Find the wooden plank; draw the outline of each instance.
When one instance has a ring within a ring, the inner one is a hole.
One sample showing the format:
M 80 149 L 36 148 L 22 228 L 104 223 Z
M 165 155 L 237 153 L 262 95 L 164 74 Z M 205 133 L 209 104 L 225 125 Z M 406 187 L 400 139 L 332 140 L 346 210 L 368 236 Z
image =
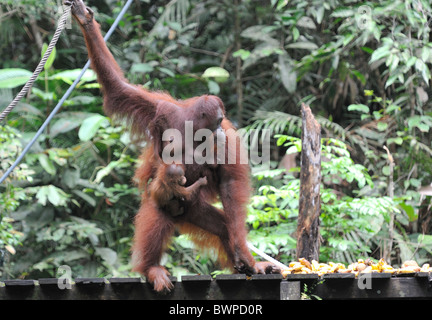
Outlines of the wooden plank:
M 355 274 L 353 273 L 331 273 L 327 274 L 324 274 L 322 278 L 326 280 L 332 279 L 331 280 L 337 279 L 335 280 L 346 279 L 353 279 L 355 278 Z
M 320 278 L 315 274 L 305 274 L 291 275 L 285 280 L 269 275 L 259 275 L 250 278 L 243 275 L 221 275 L 217 281 L 209 276 L 186 276 L 182 282 L 174 281 L 174 288 L 169 294 L 160 294 L 154 291 L 151 284 L 144 282 L 139 278 L 113 278 L 108 281 L 102 278 L 86 278 L 76 279 L 69 289 L 56 286 L 58 279 L 22 280 L 7 280 L 0 284 L 0 300 L 77 300 L 142 300 L 257 300 L 300 299 L 303 290 L 307 287 L 307 295 L 312 298 L 317 296 L 324 300 L 345 299 L 432 299 L 432 273 L 419 273 L 414 277 L 389 277 L 384 275 L 368 274 L 364 277 L 354 278 L 339 274 Z
M 181 282 L 199 282 L 201 283 L 206 282 L 210 282 L 212 281 L 212 277 L 209 275 L 183 275 L 181 278 Z
M 414 277 L 398 278 L 393 277 L 391 278 L 369 278 L 370 282 L 366 283 L 361 281 L 365 279 L 349 279 L 337 281 L 325 281 L 317 285 L 312 293 L 325 300 L 342 299 L 424 299 L 428 299 L 432 298 L 432 290 L 428 290 L 428 282 L 427 278 L 418 278 Z
M 35 285 L 35 281 L 33 280 L 4 280 L 4 283 L 6 287 L 31 287 Z
M 244 274 L 221 274 L 216 276 L 216 281 L 243 281 L 247 279 L 247 276 Z
M 198 300 L 209 300 L 211 296 L 211 285 L 213 280 L 210 275 L 183 275 L 181 278 L 181 285 L 176 289 L 178 294 L 180 293 L 183 297 L 187 299 Z
M 118 278 L 115 277 L 111 278 L 107 281 L 111 284 L 137 284 L 142 283 L 142 279 L 138 277 L 132 278 Z
M 256 281 L 254 280 L 263 281 L 273 281 L 271 280 L 277 281 L 281 281 L 283 278 L 284 277 L 280 274 L 254 274 L 253 276 L 252 274 L 251 280 Z
M 37 281 L 40 286 L 58 286 L 60 280 L 60 283 L 62 280 L 56 278 L 42 278 Z
M 292 281 L 309 280 L 317 280 L 319 279 L 319 275 L 318 274 L 314 274 L 310 273 L 312 274 L 288 274 L 286 278 L 288 281 Z
M 75 284 L 78 285 L 104 285 L 105 283 L 105 279 L 103 278 L 78 278 L 75 280 Z

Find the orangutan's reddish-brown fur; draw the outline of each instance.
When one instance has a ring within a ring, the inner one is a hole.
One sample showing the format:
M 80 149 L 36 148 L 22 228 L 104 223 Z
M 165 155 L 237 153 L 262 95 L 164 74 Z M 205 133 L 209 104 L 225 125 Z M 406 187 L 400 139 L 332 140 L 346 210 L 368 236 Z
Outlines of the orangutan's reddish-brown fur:
M 151 199 L 156 203 L 159 208 L 173 217 L 181 215 L 185 212 L 183 206 L 184 201 L 191 201 L 196 194 L 200 187 L 207 184 L 207 177 L 202 177 L 188 187 L 184 187 L 187 181 L 183 167 L 183 165 L 179 165 L 173 164 L 169 165 L 162 163 L 158 167 L 154 181 L 150 184 L 149 189 Z
M 109 116 L 127 120 L 132 133 L 145 139 L 148 145 L 141 156 L 142 163 L 136 171 L 135 178 L 139 186 L 143 189 L 141 206 L 135 218 L 135 232 L 132 253 L 133 270 L 142 273 L 153 284 L 156 291 L 170 290 L 172 286 L 168 271 L 160 265 L 162 255 L 176 228 L 183 232 L 188 233 L 199 246 L 216 248 L 222 265 L 248 274 L 279 271 L 264 262 L 256 262 L 249 251 L 246 240 L 247 232 L 245 227 L 246 209 L 251 190 L 248 165 L 240 163 L 240 141 L 232 125 L 224 116 L 224 105 L 218 97 L 206 95 L 181 101 L 161 92 L 152 92 L 128 82 L 104 42 L 99 27 L 93 16 L 93 12 L 80 0 L 70 0 L 64 2 L 73 5 L 72 12 L 79 24 L 83 33 L 93 68 L 97 74 L 104 96 L 104 111 Z M 184 164 L 187 186 L 192 185 L 202 177 L 207 177 L 207 185 L 200 187 L 190 198 L 184 200 L 184 214 L 174 217 L 160 209 L 156 199 L 149 196 L 148 188 L 153 184 L 161 163 L 160 155 L 163 147 L 162 134 L 168 128 L 178 129 L 185 136 L 185 121 L 193 121 L 194 132 L 200 129 L 223 130 L 226 134 L 226 141 L 238 142 L 225 144 L 225 163 L 228 163 L 227 155 L 234 155 L 236 160 L 234 164 L 200 164 L 196 163 Z M 219 200 L 223 203 L 223 210 L 216 208 L 212 204 Z

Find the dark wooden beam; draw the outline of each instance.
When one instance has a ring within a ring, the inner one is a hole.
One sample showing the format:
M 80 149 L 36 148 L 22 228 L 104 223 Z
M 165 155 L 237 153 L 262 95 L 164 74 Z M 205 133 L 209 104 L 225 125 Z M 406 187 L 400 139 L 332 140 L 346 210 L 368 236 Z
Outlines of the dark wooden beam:
M 208 275 L 188 276 L 182 276 L 181 281 L 177 281 L 175 277 L 170 278 L 174 284 L 174 290 L 167 294 L 159 294 L 154 291 L 151 285 L 140 278 L 86 278 L 76 279 L 68 289 L 61 289 L 58 284 L 63 279 L 17 280 L 11 280 L 0 282 L 0 300 L 149 300 L 259 300 L 287 300 L 312 299 L 334 300 L 343 299 L 432 299 L 432 273 L 418 273 L 405 276 L 393 276 L 389 274 L 365 274 L 357 278 L 352 274 L 330 274 L 320 277 L 315 274 L 296 274 L 290 275 L 284 280 L 281 275 L 257 275 L 250 277 L 243 275 L 219 275 L 215 279 Z

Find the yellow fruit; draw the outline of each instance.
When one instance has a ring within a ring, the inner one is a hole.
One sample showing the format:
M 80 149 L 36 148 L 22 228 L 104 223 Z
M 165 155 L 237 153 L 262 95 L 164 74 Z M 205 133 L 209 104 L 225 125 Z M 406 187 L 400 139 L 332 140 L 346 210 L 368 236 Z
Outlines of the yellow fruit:
M 300 263 L 310 269 L 312 269 L 311 263 L 307 260 L 304 258 L 300 258 L 299 261 Z
M 358 263 L 357 266 L 356 271 L 362 272 L 362 271 L 366 269 L 366 265 L 363 263 Z

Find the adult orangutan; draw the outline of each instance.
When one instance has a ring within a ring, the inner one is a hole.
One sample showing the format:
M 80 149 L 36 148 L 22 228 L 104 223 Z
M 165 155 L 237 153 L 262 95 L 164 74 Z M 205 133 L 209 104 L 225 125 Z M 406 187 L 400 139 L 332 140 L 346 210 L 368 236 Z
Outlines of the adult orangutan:
M 64 3 L 72 6 L 72 13 L 79 24 L 83 33 L 93 68 L 96 73 L 103 92 L 105 113 L 109 116 L 126 120 L 130 126 L 132 133 L 145 139 L 148 143 L 141 157 L 142 165 L 137 169 L 135 177 L 143 191 L 141 205 L 135 219 L 135 232 L 132 253 L 133 270 L 141 273 L 152 283 L 156 291 L 169 291 L 172 287 L 168 272 L 160 263 L 161 257 L 176 227 L 181 233 L 187 233 L 198 246 L 215 248 L 218 253 L 218 259 L 222 266 L 246 274 L 265 273 L 280 273 L 279 268 L 267 262 L 256 262 L 249 251 L 246 239 L 247 233 L 245 225 L 246 209 L 250 194 L 249 165 L 239 162 L 241 151 L 240 141 L 232 125 L 224 116 L 225 111 L 222 101 L 216 96 L 206 95 L 185 100 L 176 100 L 168 94 L 160 92 L 152 92 L 128 82 L 103 40 L 98 23 L 94 19 L 93 11 L 85 6 L 82 0 L 71 0 Z M 185 170 L 186 186 L 192 185 L 202 177 L 207 177 L 207 183 L 182 204 L 183 214 L 173 215 L 165 212 L 149 194 L 148 190 L 154 179 L 159 166 L 163 165 L 161 157 L 169 139 L 164 139 L 164 132 L 169 129 L 180 134 L 181 142 L 176 137 L 176 143 L 191 147 L 182 149 L 182 160 Z M 215 161 L 202 162 L 195 156 L 199 148 L 199 141 L 187 137 L 188 124 L 194 135 L 201 135 L 204 129 L 212 134 L 207 139 L 223 139 L 223 158 L 206 153 L 205 158 L 213 157 Z M 219 200 L 223 203 L 223 210 L 216 208 L 212 204 Z

